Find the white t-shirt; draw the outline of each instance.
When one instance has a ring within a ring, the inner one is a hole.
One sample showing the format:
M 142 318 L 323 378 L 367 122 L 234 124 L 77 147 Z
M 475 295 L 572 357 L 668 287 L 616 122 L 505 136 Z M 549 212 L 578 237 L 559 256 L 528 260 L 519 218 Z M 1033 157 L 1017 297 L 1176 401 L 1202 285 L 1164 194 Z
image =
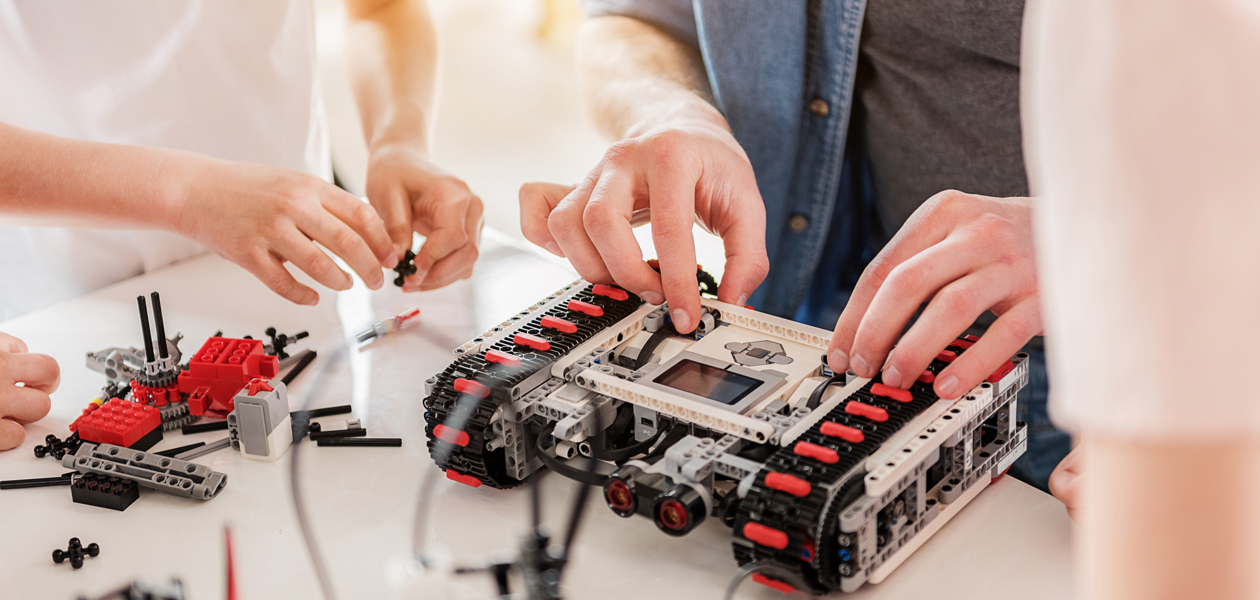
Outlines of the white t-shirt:
M 317 71 L 313 6 L 305 0 L 0 0 L 0 122 L 55 135 L 101 142 L 170 148 L 308 172 L 331 179 L 331 161 L 316 82 Z M 0 322 L 204 251 L 198 244 L 171 233 L 155 231 L 120 231 L 0 226 Z
M 1217 439 L 1226 435 L 1260 435 L 1260 401 L 1252 384 L 1260 362 L 1260 2 L 1231 0 L 1148 2 L 1137 0 L 1031 0 L 1026 14 L 1024 67 L 1025 139 L 1036 206 L 1037 247 L 1052 381 L 1052 417 L 1071 428 L 1141 439 Z

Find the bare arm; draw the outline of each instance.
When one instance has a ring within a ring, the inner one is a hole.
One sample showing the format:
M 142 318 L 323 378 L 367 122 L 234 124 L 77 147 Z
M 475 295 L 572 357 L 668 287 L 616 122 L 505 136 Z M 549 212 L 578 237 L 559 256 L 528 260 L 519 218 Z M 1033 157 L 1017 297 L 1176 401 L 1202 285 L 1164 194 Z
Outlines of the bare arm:
M 347 60 L 369 152 L 366 194 L 384 221 L 391 240 L 401 251 L 412 248 L 413 231 L 427 237 L 414 260 L 418 272 L 404 282 L 404 291 L 431 290 L 469 276 L 478 254 L 477 245 L 483 221 L 483 205 L 465 183 L 432 164 L 429 148 L 433 120 L 437 55 L 436 31 L 424 0 L 347 0 Z

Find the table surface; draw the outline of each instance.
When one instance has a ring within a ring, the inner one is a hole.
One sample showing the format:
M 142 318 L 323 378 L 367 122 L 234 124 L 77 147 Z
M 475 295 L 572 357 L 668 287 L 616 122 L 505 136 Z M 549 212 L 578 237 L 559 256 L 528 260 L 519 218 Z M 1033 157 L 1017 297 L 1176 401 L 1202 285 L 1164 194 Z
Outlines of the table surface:
M 49 432 L 64 438 L 67 428 L 105 381 L 84 366 L 84 353 L 114 346 L 142 346 L 135 296 L 160 291 L 168 333 L 183 332 L 182 351 L 192 353 L 212 332 L 259 337 L 268 325 L 285 332 L 310 331 L 310 337 L 297 346 L 316 349 L 320 356 L 290 387 L 291 409 L 349 404 L 372 436 L 403 438 L 402 448 L 333 448 L 302 444 L 298 479 L 337 598 L 492 598 L 490 577 L 413 569 L 408 557 L 420 479 L 434 469 L 423 440 L 423 381 L 449 364 L 452 348 L 577 278 L 566 265 L 515 245 L 504 236 L 488 230 L 474 277 L 439 291 L 405 295 L 395 288 L 372 293 L 361 285 L 341 293 L 324 292 L 319 307 L 296 307 L 269 292 L 246 272 L 217 257 L 206 254 L 1 324 L 0 329 L 25 340 L 33 351 L 52 355 L 61 363 L 62 381 L 48 418 L 27 427 L 26 443 L 0 455 L 0 479 L 54 476 L 66 471 L 51 458 L 36 459 L 31 451 Z M 239 598 L 319 598 L 318 584 L 297 525 L 289 487 L 290 455 L 275 463 L 253 461 L 225 449 L 194 460 L 228 475 L 228 485 L 216 498 L 203 502 L 147 491 L 124 513 L 71 503 L 67 487 L 0 491 L 0 597 L 63 599 L 100 595 L 135 578 L 154 583 L 180 578 L 190 600 L 225 598 L 224 527 L 230 525 Z M 979 597 L 1062 598 L 1071 597 L 1070 522 L 1061 503 L 1007 476 L 989 488 L 882 584 L 866 586 L 852 597 L 886 599 Z M 605 508 L 594 494 L 564 581 L 567 598 L 718 598 L 735 570 L 728 529 L 712 520 L 685 538 L 667 538 L 643 518 L 621 519 Z M 526 527 L 528 492 L 470 488 L 442 478 L 435 488 L 429 539 L 454 564 L 474 564 L 515 548 Z M 418 324 L 360 351 L 352 344 L 354 333 L 414 305 L 423 310 Z M 543 482 L 544 518 L 562 528 L 576 486 L 552 474 Z M 101 554 L 78 571 L 52 562 L 50 554 L 72 537 L 100 544 Z M 171 431 L 153 450 L 222 438 L 223 431 L 186 436 Z M 746 582 L 740 598 L 776 598 L 780 593 Z M 347 415 L 317 419 L 327 428 L 340 428 Z

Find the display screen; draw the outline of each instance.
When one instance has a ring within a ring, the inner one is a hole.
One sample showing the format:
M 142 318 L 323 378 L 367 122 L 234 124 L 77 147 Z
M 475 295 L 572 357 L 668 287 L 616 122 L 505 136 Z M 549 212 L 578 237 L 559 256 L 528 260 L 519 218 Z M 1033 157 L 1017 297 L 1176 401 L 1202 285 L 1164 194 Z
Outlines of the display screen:
M 694 361 L 683 359 L 654 380 L 662 385 L 729 405 L 733 405 L 764 383 L 760 380 Z

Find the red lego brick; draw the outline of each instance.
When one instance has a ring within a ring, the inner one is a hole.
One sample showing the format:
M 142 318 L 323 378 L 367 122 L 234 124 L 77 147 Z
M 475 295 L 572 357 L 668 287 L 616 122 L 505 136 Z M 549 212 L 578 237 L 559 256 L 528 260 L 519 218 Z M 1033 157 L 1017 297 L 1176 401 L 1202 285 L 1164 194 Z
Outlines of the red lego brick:
M 796 443 L 793 449 L 795 454 L 815 459 L 828 464 L 835 464 L 839 459 L 838 453 L 835 450 L 808 442 L 802 441 Z
M 872 394 L 879 396 L 886 397 L 903 403 L 907 403 L 913 401 L 913 396 L 909 391 L 891 387 L 881 383 L 875 383 L 871 389 Z
M 604 315 L 604 311 L 602 307 L 578 300 L 570 300 L 566 307 L 571 311 L 584 313 L 590 316 L 599 317 Z
M 765 478 L 765 484 L 769 488 L 785 492 L 797 497 L 804 497 L 810 494 L 812 486 L 809 482 L 789 474 L 774 472 L 769 472 Z
M 99 444 L 103 443 L 141 450 L 146 450 L 161 439 L 161 418 L 159 410 L 154 406 L 127 401 L 119 398 L 114 398 L 99 407 L 93 404 L 84 410 L 83 414 L 70 425 L 70 430 L 77 432 L 81 440 Z M 152 435 L 155 430 L 159 433 L 156 436 Z
M 831 421 L 827 421 L 822 424 L 820 428 L 820 433 L 832 437 L 836 437 L 852 443 L 860 443 L 864 441 L 864 434 L 861 430 L 845 425 Z
M 546 328 L 553 329 L 567 333 L 577 333 L 577 328 L 576 324 L 566 320 L 551 316 L 544 316 L 541 320 L 541 325 Z
M 615 287 L 602 284 L 595 284 L 592 289 L 593 294 L 606 297 L 618 301 L 623 301 L 628 300 L 629 297 L 627 291 Z
M 789 538 L 787 534 L 779 530 L 754 522 L 750 521 L 744 524 L 742 531 L 744 537 L 758 544 L 772 548 L 781 550 L 787 547 L 789 542 Z
M 849 401 L 845 407 L 845 412 L 852 415 L 865 417 L 876 422 L 884 422 L 888 420 L 888 415 L 887 411 L 881 408 L 856 401 Z
M 198 352 L 189 359 L 188 369 L 180 373 L 178 380 L 180 393 L 189 394 L 189 409 L 191 414 L 199 416 L 208 413 L 224 416 L 234 408 L 233 397 L 252 379 L 268 380 L 276 376 L 279 370 L 278 357 L 265 355 L 262 340 L 213 337 L 208 339 Z
M 525 333 L 517 333 L 513 339 L 515 344 L 529 347 L 539 351 L 550 351 L 550 342 L 540 337 Z

